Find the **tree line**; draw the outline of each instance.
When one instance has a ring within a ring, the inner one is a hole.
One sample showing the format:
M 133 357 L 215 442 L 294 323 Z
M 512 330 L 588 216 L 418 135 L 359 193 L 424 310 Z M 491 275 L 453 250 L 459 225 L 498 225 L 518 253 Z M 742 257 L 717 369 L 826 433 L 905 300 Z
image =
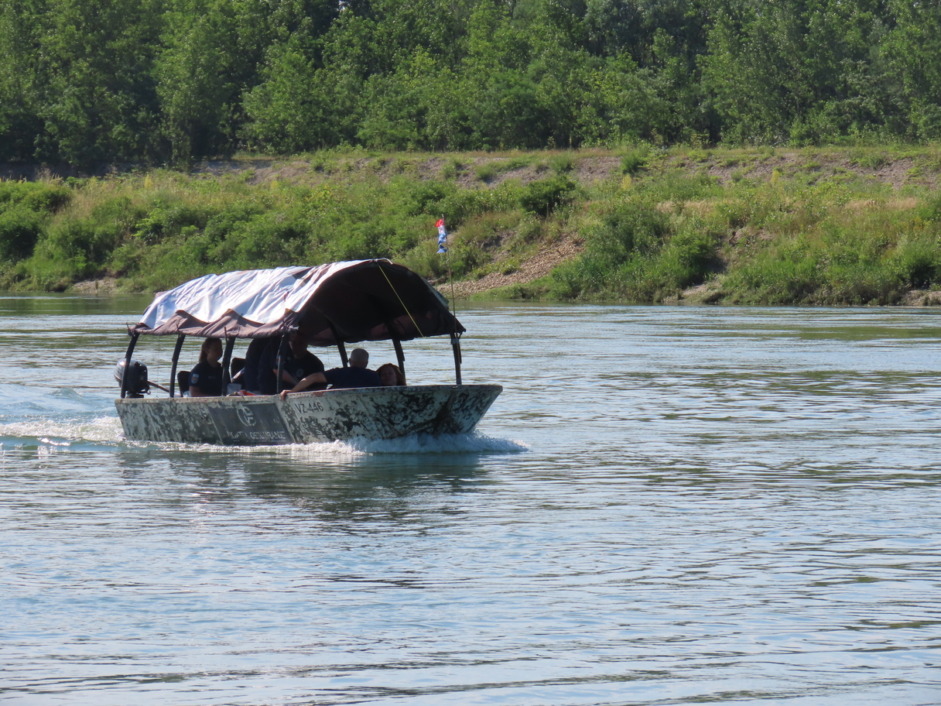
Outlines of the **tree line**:
M 242 150 L 284 154 L 351 145 L 384 150 L 471 150 L 567 148 L 647 142 L 653 144 L 831 144 L 843 141 L 912 141 L 941 139 L 941 4 L 909 0 L 365 0 L 15 0 L 0 5 L 0 161 L 93 164 L 120 162 L 180 164 Z

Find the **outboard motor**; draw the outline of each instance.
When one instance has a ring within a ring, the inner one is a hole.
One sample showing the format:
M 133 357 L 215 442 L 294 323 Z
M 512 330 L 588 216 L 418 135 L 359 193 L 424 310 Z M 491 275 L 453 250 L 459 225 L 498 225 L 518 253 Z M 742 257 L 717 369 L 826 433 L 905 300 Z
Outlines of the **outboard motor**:
M 139 398 L 149 393 L 150 388 L 150 384 L 148 380 L 148 370 L 146 365 L 137 361 L 132 360 L 127 371 L 126 386 L 126 397 Z M 126 365 L 126 360 L 120 359 L 117 364 L 114 372 L 114 376 L 120 388 L 123 379 Z

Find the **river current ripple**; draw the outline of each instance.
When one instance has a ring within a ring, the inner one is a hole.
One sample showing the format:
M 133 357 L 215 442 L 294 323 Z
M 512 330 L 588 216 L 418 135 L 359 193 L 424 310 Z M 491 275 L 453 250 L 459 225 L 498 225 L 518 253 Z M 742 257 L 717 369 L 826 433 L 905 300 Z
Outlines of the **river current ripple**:
M 499 382 L 506 388 L 474 436 L 392 442 L 224 449 L 124 442 L 114 409 L 112 369 L 127 343 L 122 328 L 143 310 L 140 300 L 0 296 L 0 655 L 0 702 L 22 704 L 684 704 L 688 703 L 941 704 L 941 464 L 939 460 L 941 314 L 929 309 L 769 309 L 499 305 L 462 310 L 465 382 Z M 453 380 L 448 341 L 428 340 L 405 344 L 411 382 Z M 141 343 L 136 354 L 159 381 L 166 373 L 172 340 Z M 372 344 L 373 362 L 392 358 L 391 347 Z

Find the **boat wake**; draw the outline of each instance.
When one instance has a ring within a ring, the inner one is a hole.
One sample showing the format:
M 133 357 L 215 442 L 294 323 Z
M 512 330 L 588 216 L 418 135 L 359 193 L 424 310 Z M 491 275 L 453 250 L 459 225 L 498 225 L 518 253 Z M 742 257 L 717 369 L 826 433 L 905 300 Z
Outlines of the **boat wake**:
M 447 454 L 512 453 L 524 452 L 529 449 L 520 443 L 508 440 L 495 438 L 475 433 L 436 436 L 419 435 L 391 440 L 374 440 L 358 439 L 347 442 L 348 446 L 363 453 L 403 454 L 426 453 L 443 453 Z
M 37 444 L 61 447 L 68 447 L 74 443 L 87 442 L 107 444 L 118 444 L 124 439 L 119 419 L 115 417 L 102 417 L 90 419 L 54 420 L 42 417 L 0 424 L 0 446 L 9 447 L 32 446 Z
M 332 442 L 270 446 L 237 447 L 239 452 L 250 454 L 269 454 L 282 455 L 295 460 L 317 460 L 351 458 L 378 455 L 470 455 L 519 453 L 529 451 L 528 447 L 518 442 L 490 437 L 475 433 L 434 436 L 428 435 L 418 435 L 389 440 L 354 439 Z M 200 446 L 201 449 L 231 451 L 235 447 Z
M 301 460 L 356 458 L 369 455 L 406 454 L 501 454 L 527 452 L 529 448 L 519 442 L 487 436 L 478 432 L 438 436 L 418 435 L 389 440 L 373 440 L 358 438 L 346 441 L 272 446 L 226 446 L 130 441 L 125 440 L 119 417 L 100 417 L 68 420 L 39 417 L 0 424 L 0 448 L 30 447 L 39 445 L 65 448 L 83 444 L 126 445 L 137 447 L 155 447 L 211 453 L 257 453 L 281 455 Z

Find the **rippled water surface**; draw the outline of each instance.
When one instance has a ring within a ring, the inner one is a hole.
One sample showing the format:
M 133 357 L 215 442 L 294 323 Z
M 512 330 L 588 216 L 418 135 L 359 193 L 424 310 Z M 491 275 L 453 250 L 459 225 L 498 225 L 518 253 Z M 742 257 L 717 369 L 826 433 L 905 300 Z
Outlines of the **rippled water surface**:
M 690 703 L 941 704 L 941 313 L 926 309 L 753 309 L 501 306 L 462 310 L 465 382 L 500 381 L 505 390 L 473 437 L 254 450 L 125 443 L 115 414 L 113 368 L 127 344 L 123 324 L 136 320 L 146 301 L 6 296 L 0 304 L 0 701 L 27 704 L 678 704 Z M 411 382 L 449 382 L 454 371 L 446 339 L 406 344 Z M 168 374 L 171 340 L 142 342 L 136 353 L 158 381 Z M 373 362 L 394 358 L 391 351 L 374 344 Z

